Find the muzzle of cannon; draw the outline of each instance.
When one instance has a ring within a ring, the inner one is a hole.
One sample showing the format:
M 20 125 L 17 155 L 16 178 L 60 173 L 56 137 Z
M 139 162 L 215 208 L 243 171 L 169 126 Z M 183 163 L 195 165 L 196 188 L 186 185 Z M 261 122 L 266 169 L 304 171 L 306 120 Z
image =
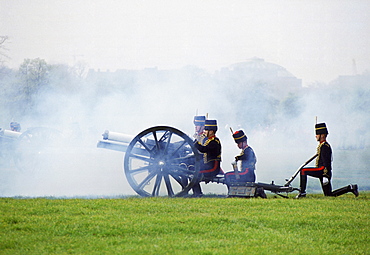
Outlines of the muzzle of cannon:
M 98 141 L 97 147 L 100 148 L 104 148 L 118 151 L 125 152 L 129 144 L 133 139 L 136 136 L 115 132 L 114 132 L 106 130 L 102 135 L 103 137 L 102 139 Z
M 22 133 L 14 131 L 9 130 L 5 130 L 0 128 L 0 137 L 3 139 L 14 139 L 12 140 L 18 139 L 21 135 Z

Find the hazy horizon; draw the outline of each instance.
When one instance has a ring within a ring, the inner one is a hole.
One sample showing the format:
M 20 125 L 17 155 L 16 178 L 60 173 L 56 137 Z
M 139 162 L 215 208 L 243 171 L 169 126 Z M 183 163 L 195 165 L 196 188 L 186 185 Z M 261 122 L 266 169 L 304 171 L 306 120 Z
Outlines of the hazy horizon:
M 0 0 L 0 34 L 9 37 L 6 46 L 9 59 L 5 59 L 8 66 L 15 69 L 27 58 L 41 58 L 52 64 L 65 63 L 72 65 L 79 61 L 86 63 L 91 68 L 104 70 L 129 69 L 139 69 L 155 67 L 162 69 L 180 68 L 189 65 L 195 65 L 212 72 L 226 66 L 255 57 L 283 66 L 306 85 L 313 82 L 329 82 L 341 74 L 345 75 L 363 72 L 370 69 L 370 19 L 368 15 L 370 11 L 370 5 L 368 1 L 331 0 L 327 1 L 299 1 L 285 0 L 277 2 L 272 0 L 256 1 L 170 1 L 166 0 L 154 1 L 98 1 L 74 0 L 60 1 L 38 0 L 25 1 L 17 0 Z

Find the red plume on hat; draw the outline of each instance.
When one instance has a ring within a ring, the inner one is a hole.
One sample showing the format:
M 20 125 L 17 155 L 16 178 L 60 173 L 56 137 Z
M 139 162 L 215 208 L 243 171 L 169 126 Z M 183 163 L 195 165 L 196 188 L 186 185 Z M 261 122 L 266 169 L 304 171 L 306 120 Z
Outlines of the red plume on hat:
M 233 137 L 236 143 L 238 143 L 243 142 L 247 140 L 247 137 L 242 130 L 238 130 L 240 131 L 236 131 L 233 135 Z

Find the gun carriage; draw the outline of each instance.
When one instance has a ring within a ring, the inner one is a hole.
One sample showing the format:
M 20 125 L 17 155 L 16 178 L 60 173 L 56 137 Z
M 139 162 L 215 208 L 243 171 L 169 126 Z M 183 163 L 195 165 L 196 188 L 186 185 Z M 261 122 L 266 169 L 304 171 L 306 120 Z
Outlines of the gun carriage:
M 291 183 L 302 168 L 316 157 L 316 155 L 309 160 L 299 168 L 293 176 L 287 181 L 285 185 L 281 185 L 262 183 L 249 183 L 241 182 L 227 183 L 223 174 L 221 174 L 211 179 L 206 179 L 199 173 L 200 163 L 202 156 L 194 146 L 192 139 L 181 131 L 175 128 L 166 126 L 156 126 L 147 129 L 135 136 L 115 132 L 107 131 L 103 132 L 103 139 L 99 140 L 97 144 L 97 148 L 102 148 L 125 152 L 124 160 L 123 164 L 124 172 L 129 183 L 136 193 L 142 196 L 160 196 L 165 195 L 171 197 L 178 197 L 187 196 L 190 189 L 199 181 L 210 182 L 225 184 L 228 186 L 228 196 L 249 197 L 256 196 L 256 190 L 259 189 L 267 190 L 280 196 L 288 198 L 287 194 L 298 189 L 291 186 Z

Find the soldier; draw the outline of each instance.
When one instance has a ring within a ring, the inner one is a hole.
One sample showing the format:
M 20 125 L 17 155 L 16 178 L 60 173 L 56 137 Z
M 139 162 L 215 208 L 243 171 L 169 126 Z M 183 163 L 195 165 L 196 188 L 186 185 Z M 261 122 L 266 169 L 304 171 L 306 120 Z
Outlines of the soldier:
M 241 172 L 238 174 L 240 178 L 238 181 L 251 182 L 255 182 L 256 176 L 254 170 L 255 172 L 256 157 L 254 152 L 252 148 L 248 145 L 247 141 L 247 137 L 242 130 L 238 130 L 240 131 L 236 131 L 233 135 L 234 140 L 237 144 L 238 148 L 242 150 L 240 154 L 239 155 L 235 157 L 235 163 L 236 163 L 241 160 Z M 235 172 L 233 171 L 234 172 L 229 172 L 225 174 L 225 176 L 227 183 L 229 183 L 236 180 Z
M 247 137 L 242 130 L 238 130 L 232 135 L 238 147 L 238 148 L 242 150 L 240 154 L 235 157 L 235 161 L 232 165 L 236 165 L 238 161 L 241 161 L 241 171 L 237 171 L 235 174 L 235 171 L 226 173 L 225 176 L 226 183 L 229 187 L 232 182 L 255 182 L 256 178 L 255 171 L 255 165 L 257 161 L 255 154 L 252 148 L 248 144 Z M 266 198 L 263 188 L 258 188 L 257 193 L 256 191 L 256 196 L 261 196 L 262 198 Z
M 195 132 L 193 137 L 198 141 L 202 141 L 206 139 L 205 135 L 204 134 L 204 128 L 206 117 L 204 116 L 194 116 L 194 121 Z
M 204 134 L 204 128 L 206 116 L 194 116 L 193 122 L 194 124 L 195 132 L 193 136 L 195 142 L 199 141 L 202 145 L 204 142 L 207 138 Z M 180 175 L 181 184 L 183 188 L 187 186 L 188 184 L 188 176 L 184 175 Z
M 332 191 L 331 181 L 332 173 L 332 168 L 331 164 L 332 160 L 332 150 L 329 144 L 326 140 L 328 134 L 328 130 L 325 123 L 320 123 L 315 125 L 316 135 L 316 139 L 319 143 L 317 150 L 316 167 L 303 168 L 300 173 L 300 192 L 296 198 L 306 197 L 307 176 L 311 176 L 319 179 L 322 187 L 323 192 L 325 196 L 332 196 L 336 197 L 346 193 L 351 192 L 357 197 L 359 195 L 358 190 L 358 186 L 355 184 L 346 186 L 336 190 Z
M 202 180 L 210 179 L 217 175 L 220 171 L 221 153 L 221 145 L 220 140 L 216 137 L 217 127 L 217 120 L 205 120 L 205 125 L 204 127 L 205 131 L 205 135 L 207 138 L 204 142 L 200 141 L 195 141 L 195 146 L 199 151 L 199 152 L 203 153 L 203 160 L 200 165 L 200 172 L 202 175 Z M 203 195 L 199 182 L 193 186 L 193 197 L 200 197 Z
M 19 132 L 21 131 L 21 127 L 19 123 L 17 122 L 12 122 L 11 121 L 10 126 L 11 131 Z

